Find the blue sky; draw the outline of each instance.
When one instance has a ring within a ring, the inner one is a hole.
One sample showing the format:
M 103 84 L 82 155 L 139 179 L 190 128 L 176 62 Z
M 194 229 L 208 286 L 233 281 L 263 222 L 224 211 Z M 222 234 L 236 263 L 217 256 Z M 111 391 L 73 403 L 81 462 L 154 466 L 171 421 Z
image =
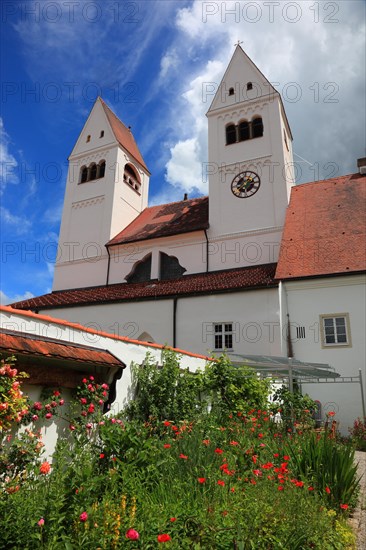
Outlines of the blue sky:
M 294 138 L 293 145 L 299 183 L 355 172 L 356 159 L 365 155 L 364 65 L 365 4 L 363 0 L 333 2 L 161 0 L 131 1 L 48 0 L 28 1 L 2 0 L 1 5 L 1 71 L 2 83 L 0 136 L 1 266 L 1 302 L 6 303 L 50 291 L 66 179 L 67 159 L 97 95 L 101 95 L 126 125 L 130 125 L 152 175 L 150 182 L 150 204 L 180 200 L 186 191 L 192 196 L 208 193 L 202 177 L 202 163 L 207 160 L 207 126 L 205 114 L 212 98 L 203 96 L 202 90 L 206 83 L 219 83 L 239 39 L 246 52 L 281 93 Z

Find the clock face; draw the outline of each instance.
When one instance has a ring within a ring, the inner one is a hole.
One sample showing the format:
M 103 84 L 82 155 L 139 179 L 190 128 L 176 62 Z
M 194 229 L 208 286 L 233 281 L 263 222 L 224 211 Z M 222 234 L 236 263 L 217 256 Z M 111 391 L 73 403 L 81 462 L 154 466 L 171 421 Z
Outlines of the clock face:
M 255 173 L 251 171 L 246 171 L 238 174 L 233 180 L 231 184 L 231 189 L 233 194 L 238 198 L 247 198 L 255 194 L 258 190 L 260 186 L 260 180 L 259 176 Z

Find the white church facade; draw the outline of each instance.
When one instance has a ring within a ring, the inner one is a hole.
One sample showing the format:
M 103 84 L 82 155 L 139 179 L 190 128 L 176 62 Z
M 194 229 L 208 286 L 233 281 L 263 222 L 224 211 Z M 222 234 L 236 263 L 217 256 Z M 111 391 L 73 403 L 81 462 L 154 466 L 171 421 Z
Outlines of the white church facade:
M 205 355 L 225 350 L 234 356 L 293 357 L 299 361 L 330 364 L 342 377 L 358 376 L 360 369 L 365 381 L 365 288 L 366 244 L 365 221 L 366 180 L 362 161 L 359 173 L 296 186 L 294 179 L 291 131 L 280 96 L 238 44 L 208 112 L 208 196 L 148 207 L 149 182 L 150 174 L 131 132 L 117 117 L 101 98 L 97 99 L 70 156 L 53 289 L 52 293 L 13 304 L 14 309 L 27 309 L 112 334 L 163 344 Z M 337 410 L 343 433 L 363 411 L 359 384 L 333 384 L 306 385 L 306 391 L 321 402 L 324 410 Z

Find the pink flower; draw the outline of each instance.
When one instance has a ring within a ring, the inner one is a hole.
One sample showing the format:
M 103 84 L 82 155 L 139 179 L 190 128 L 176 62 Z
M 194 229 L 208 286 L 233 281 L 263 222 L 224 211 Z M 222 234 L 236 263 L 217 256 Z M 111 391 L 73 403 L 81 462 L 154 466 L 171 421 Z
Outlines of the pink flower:
M 80 399 L 81 404 L 87 404 L 87 399 L 83 397 L 81 398 Z
M 42 408 L 42 404 L 40 402 L 36 402 L 33 404 L 33 408 L 38 411 L 40 411 Z
M 45 523 L 45 521 L 43 517 L 41 517 L 38 522 L 37 521 L 38 526 L 42 527 Z
M 140 535 L 139 534 L 135 529 L 128 529 L 125 536 L 126 536 L 127 539 L 132 540 L 138 540 Z
M 89 379 L 92 381 L 94 381 L 94 376 L 89 376 Z
M 39 419 L 38 415 L 33 415 L 32 417 L 32 421 L 37 421 Z
M 53 418 L 52 417 L 52 412 L 51 414 L 50 412 L 46 414 L 45 417 L 47 419 Z
M 91 423 L 87 423 L 86 426 L 86 427 L 88 430 L 92 428 L 92 424 Z
M 85 378 L 83 378 L 82 381 L 82 383 L 86 384 L 87 383 L 87 379 Z
M 81 522 L 86 522 L 88 518 L 88 516 L 87 511 L 86 513 L 85 511 L 80 514 L 79 518 Z
M 108 390 L 109 388 L 108 384 L 104 383 L 101 385 L 101 388 L 104 390 Z
M 69 427 L 70 430 L 73 431 L 76 429 L 74 425 L 70 424 Z
M 64 399 L 61 399 L 59 402 L 59 406 L 63 406 L 65 402 Z
M 88 412 L 91 413 L 95 412 L 95 407 L 93 403 L 92 403 L 89 405 Z

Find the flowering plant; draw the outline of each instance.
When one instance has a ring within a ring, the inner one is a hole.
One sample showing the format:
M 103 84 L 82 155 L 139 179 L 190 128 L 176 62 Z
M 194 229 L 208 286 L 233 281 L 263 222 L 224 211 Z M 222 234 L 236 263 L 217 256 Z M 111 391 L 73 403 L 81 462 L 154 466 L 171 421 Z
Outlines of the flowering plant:
M 28 401 L 26 397 L 20 389 L 21 381 L 28 376 L 25 372 L 20 372 L 14 367 L 15 357 L 9 357 L 6 361 L 2 358 L 0 365 L 0 433 L 9 430 L 13 422 L 20 423 L 22 419 L 28 412 Z

